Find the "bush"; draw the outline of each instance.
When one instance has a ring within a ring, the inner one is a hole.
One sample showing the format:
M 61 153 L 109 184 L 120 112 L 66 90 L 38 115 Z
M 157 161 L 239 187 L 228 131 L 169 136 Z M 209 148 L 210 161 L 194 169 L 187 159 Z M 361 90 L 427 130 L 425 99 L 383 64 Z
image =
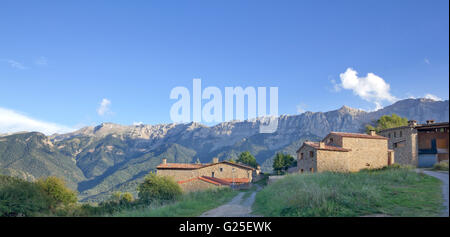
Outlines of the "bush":
M 449 171 L 449 162 L 447 161 L 442 161 L 433 165 L 433 169 L 436 170 Z
M 0 176 L 0 216 L 32 216 L 38 213 L 47 212 L 49 204 L 48 199 L 43 191 L 39 186 L 34 183 L 29 182 L 16 178 L 5 176 Z
M 156 174 L 150 173 L 145 179 L 143 183 L 138 186 L 138 196 L 140 201 L 145 203 L 149 203 L 156 200 L 165 201 L 169 201 L 174 200 L 178 198 L 182 195 L 182 191 L 180 186 L 174 180 L 172 177 L 167 177 L 157 176 Z
M 37 185 L 41 188 L 48 198 L 50 204 L 50 208 L 54 208 L 61 205 L 67 205 L 72 204 L 77 202 L 77 196 L 75 192 L 66 187 L 64 180 L 56 177 L 51 176 L 37 181 Z

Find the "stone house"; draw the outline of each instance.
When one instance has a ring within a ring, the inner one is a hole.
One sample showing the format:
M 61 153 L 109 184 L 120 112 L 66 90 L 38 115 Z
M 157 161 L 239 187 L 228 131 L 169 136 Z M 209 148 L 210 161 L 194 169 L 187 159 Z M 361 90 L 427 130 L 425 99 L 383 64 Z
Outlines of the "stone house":
M 394 150 L 396 155 L 396 163 L 404 165 L 410 165 L 418 167 L 432 167 L 435 163 L 443 161 L 448 161 L 449 157 L 449 122 L 436 123 L 432 120 L 428 120 L 425 124 L 419 124 L 414 120 L 409 120 L 407 126 L 403 126 L 394 128 L 386 129 L 379 132 L 379 134 L 389 139 L 389 148 Z
M 382 136 L 377 136 L 373 130 L 370 135 L 366 134 L 337 132 L 330 132 L 321 142 L 314 142 L 306 141 L 297 151 L 297 173 L 330 171 L 337 172 L 355 172 L 367 168 L 371 169 L 375 168 L 379 168 L 390 165 L 394 162 L 394 152 L 388 149 L 388 139 Z
M 247 184 L 252 182 L 254 176 L 259 175 L 259 170 L 249 166 L 237 163 L 233 163 L 228 161 L 223 161 L 219 162 L 218 158 L 214 158 L 212 163 L 204 164 L 193 164 L 171 163 L 167 163 L 167 159 L 163 159 L 161 164 L 157 166 L 157 175 L 173 177 L 185 192 L 194 191 L 217 187 L 243 184 Z

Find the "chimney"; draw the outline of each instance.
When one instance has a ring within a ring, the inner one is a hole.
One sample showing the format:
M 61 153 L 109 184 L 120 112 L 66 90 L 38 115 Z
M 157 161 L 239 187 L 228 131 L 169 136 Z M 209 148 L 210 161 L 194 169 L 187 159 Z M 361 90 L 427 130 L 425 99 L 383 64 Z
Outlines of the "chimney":
M 165 158 L 162 159 L 162 164 L 167 164 L 167 159 Z
M 319 142 L 319 148 L 325 148 L 325 142 L 321 142 L 323 141 Z
M 219 162 L 219 158 L 215 157 L 212 159 L 212 163 L 218 163 Z
M 427 120 L 426 123 L 427 125 L 434 124 L 435 121 L 433 120 Z
M 408 122 L 408 126 L 413 127 L 415 127 L 417 125 L 417 121 L 415 120 L 409 120 Z
M 371 136 L 375 136 L 376 135 L 376 131 L 374 130 L 370 130 L 370 134 Z

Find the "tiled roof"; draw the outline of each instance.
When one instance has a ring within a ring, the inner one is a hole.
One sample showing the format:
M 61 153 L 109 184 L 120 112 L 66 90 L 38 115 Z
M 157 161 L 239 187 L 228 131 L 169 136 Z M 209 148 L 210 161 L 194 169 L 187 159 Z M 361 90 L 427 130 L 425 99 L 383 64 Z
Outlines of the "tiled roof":
M 351 149 L 346 149 L 341 147 L 326 145 L 324 147 L 320 147 L 319 144 L 319 142 L 313 142 L 307 141 L 302 144 L 307 145 L 314 148 L 318 150 L 338 151 L 345 152 L 351 151 Z
M 248 183 L 250 182 L 249 179 L 245 178 L 222 178 L 220 179 L 230 183 Z
M 218 185 L 230 185 L 231 183 L 224 180 L 223 179 L 215 178 L 207 176 L 203 176 L 199 177 L 199 179 L 204 181 L 212 183 Z
M 370 139 L 384 139 L 386 140 L 387 138 L 382 136 L 376 135 L 372 135 L 357 133 L 338 132 L 332 132 L 329 134 L 331 134 L 343 137 L 359 138 Z

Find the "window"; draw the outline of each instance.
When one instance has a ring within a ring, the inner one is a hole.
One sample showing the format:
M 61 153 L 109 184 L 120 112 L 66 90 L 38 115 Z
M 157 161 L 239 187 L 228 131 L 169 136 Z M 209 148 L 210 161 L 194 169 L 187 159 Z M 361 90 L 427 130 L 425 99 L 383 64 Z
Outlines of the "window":
M 300 159 L 303 159 L 304 155 L 304 153 L 300 153 Z
M 310 151 L 309 153 L 310 157 L 314 157 L 314 151 Z
M 329 141 L 329 143 L 333 143 L 334 142 L 333 138 L 330 138 Z
M 211 176 L 214 177 L 215 177 L 215 171 L 214 173 L 213 171 Z
M 220 172 L 223 172 L 223 168 L 219 168 Z
M 399 137 L 402 137 L 402 131 L 399 132 Z
M 396 136 L 396 132 L 394 132 L 394 138 L 398 137 Z
M 398 148 L 405 147 L 405 141 L 399 141 L 401 142 L 397 142 L 393 144 L 394 148 Z
M 301 169 L 300 172 L 303 173 L 304 171 L 304 169 Z
M 391 138 L 391 133 L 388 133 L 388 138 Z

